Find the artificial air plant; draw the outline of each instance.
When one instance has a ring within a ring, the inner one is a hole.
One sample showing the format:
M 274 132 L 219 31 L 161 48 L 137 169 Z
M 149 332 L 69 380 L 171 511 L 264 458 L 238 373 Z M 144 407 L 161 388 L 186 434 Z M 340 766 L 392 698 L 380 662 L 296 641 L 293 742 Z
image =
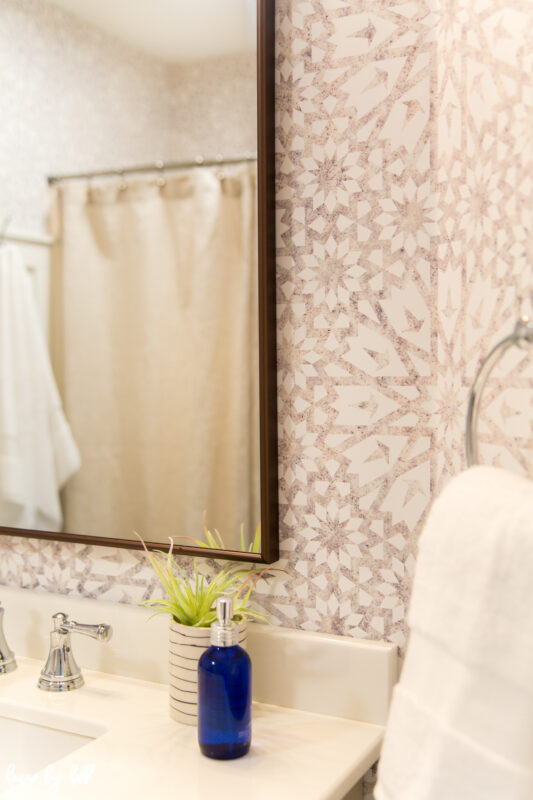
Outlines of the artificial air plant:
M 160 551 L 149 552 L 143 540 L 139 537 L 152 566 L 167 597 L 145 601 L 141 604 L 154 610 L 154 614 L 170 614 L 177 623 L 198 628 L 209 627 L 216 619 L 216 599 L 222 595 L 232 595 L 234 604 L 234 615 L 244 620 L 268 621 L 266 615 L 253 609 L 248 606 L 251 594 L 258 581 L 272 571 L 268 569 L 259 569 L 227 564 L 208 580 L 205 575 L 199 572 L 197 562 L 193 558 L 193 575 L 191 580 L 178 563 L 173 554 L 173 540 L 170 536 L 170 546 L 167 553 Z

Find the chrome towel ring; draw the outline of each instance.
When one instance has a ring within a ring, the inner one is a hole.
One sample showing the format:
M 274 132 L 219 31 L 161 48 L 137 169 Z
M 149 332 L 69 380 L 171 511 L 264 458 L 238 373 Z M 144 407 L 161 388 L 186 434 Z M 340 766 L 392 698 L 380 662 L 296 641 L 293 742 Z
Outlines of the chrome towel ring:
M 533 342 L 533 324 L 528 317 L 523 316 L 517 321 L 513 333 L 503 339 L 493 348 L 482 362 L 478 371 L 470 392 L 466 424 L 466 455 L 467 465 L 471 466 L 479 463 L 479 459 L 477 435 L 478 418 L 482 394 L 487 380 L 493 368 L 501 355 L 514 345 L 524 349 Z

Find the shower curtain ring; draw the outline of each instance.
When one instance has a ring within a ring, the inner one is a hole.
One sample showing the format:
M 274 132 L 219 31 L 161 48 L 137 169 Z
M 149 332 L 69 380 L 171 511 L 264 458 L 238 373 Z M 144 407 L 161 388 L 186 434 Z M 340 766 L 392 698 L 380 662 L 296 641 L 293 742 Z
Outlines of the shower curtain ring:
M 166 178 L 164 174 L 165 164 L 162 160 L 158 160 L 155 164 L 156 168 L 162 173 L 156 180 L 157 187 L 164 187 L 166 184 Z

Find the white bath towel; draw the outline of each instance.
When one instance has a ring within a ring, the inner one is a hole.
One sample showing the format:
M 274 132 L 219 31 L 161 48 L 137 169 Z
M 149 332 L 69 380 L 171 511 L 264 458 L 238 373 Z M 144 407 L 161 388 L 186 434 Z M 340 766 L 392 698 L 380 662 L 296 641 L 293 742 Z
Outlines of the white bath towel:
M 527 479 L 491 467 L 474 467 L 453 480 L 434 504 L 421 537 L 409 617 L 411 633 L 400 683 L 395 690 L 379 768 L 375 800 L 528 800 L 533 799 L 533 483 Z
M 61 530 L 62 516 L 58 492 L 71 475 L 80 468 L 80 456 L 63 413 L 24 260 L 19 250 L 12 245 L 0 247 L 0 525 L 47 530 Z

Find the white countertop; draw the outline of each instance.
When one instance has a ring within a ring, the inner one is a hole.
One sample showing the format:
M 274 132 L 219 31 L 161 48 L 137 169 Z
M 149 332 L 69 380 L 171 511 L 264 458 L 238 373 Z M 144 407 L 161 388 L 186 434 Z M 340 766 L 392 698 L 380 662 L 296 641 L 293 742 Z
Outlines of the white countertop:
M 340 800 L 377 758 L 384 730 L 382 726 L 268 705 L 254 703 L 252 748 L 245 758 L 229 761 L 217 761 L 204 757 L 198 750 L 195 727 L 184 726 L 170 719 L 168 712 L 168 689 L 164 685 L 85 670 L 85 687 L 65 694 L 46 693 L 35 687 L 42 662 L 19 657 L 17 670 L 0 678 L 0 716 L 31 721 L 68 731 L 90 735 L 105 727 L 106 733 L 54 764 L 52 776 L 61 778 L 61 786 L 54 791 L 48 774 L 42 773 L 30 786 L 13 789 L 1 796 L 15 800 L 35 800 L 55 795 L 65 800 L 121 798 L 129 800 L 163 797 L 184 800 L 203 800 L 207 797 L 228 800 L 240 797 L 250 800 L 293 800 L 296 796 L 310 800 Z M 79 785 L 73 785 L 73 774 L 84 778 Z

